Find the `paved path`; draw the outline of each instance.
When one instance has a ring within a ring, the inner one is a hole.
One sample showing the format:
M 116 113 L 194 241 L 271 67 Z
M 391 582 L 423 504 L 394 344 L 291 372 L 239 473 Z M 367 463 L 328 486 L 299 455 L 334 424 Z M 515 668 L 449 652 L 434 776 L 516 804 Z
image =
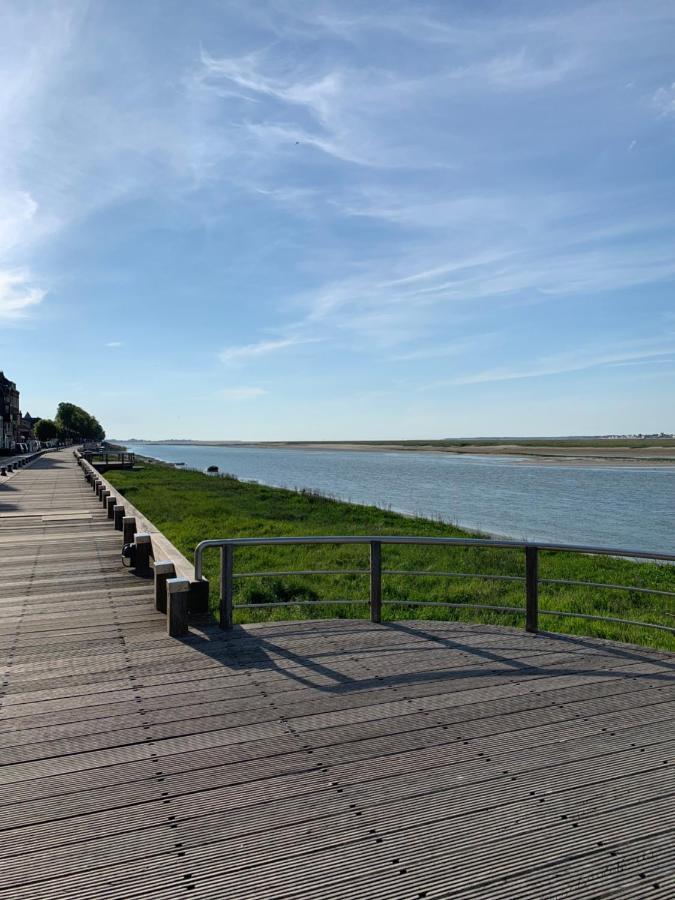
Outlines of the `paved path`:
M 0 899 L 180 898 L 510 898 L 671 897 L 675 895 L 675 784 L 672 765 L 675 661 L 663 654 L 569 636 L 550 637 L 484 626 L 413 622 L 376 626 L 366 622 L 334 621 L 249 627 L 224 635 L 213 627 L 176 642 L 165 637 L 164 618 L 153 610 L 150 585 L 119 566 L 120 534 L 112 529 L 68 452 L 46 456 L 0 488 L 0 641 L 3 675 L 0 745 Z

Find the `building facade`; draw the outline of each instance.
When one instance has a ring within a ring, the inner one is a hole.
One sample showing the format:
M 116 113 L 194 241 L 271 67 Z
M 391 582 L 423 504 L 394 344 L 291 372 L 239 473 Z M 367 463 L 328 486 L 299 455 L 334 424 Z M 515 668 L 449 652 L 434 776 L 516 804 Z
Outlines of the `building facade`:
M 15 383 L 6 378 L 4 373 L 0 370 L 0 449 L 12 449 L 19 440 L 21 420 L 19 401 L 19 393 Z
M 31 416 L 30 412 L 27 412 L 21 416 L 19 432 L 19 437 L 22 442 L 29 442 L 35 439 L 34 430 L 35 425 L 39 420 L 39 418 Z

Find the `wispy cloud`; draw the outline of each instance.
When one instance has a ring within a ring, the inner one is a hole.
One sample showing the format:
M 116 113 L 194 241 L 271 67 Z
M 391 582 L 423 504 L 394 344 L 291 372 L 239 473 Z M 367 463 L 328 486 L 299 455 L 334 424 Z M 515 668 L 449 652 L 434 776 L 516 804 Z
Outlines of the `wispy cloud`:
M 265 340 L 255 343 L 227 347 L 220 352 L 219 357 L 222 362 L 229 364 L 245 362 L 249 360 L 275 353 L 305 344 L 317 342 L 317 338 L 295 336 L 276 339 Z
M 668 86 L 661 86 L 655 92 L 653 98 L 653 102 L 661 116 L 667 117 L 675 115 L 675 81 Z
M 436 382 L 425 386 L 425 391 L 441 387 L 480 384 L 546 377 L 585 371 L 596 368 L 621 366 L 629 364 L 638 364 L 675 358 L 675 335 L 667 341 L 657 346 L 648 347 L 649 341 L 635 342 L 633 345 L 622 343 L 604 348 L 586 347 L 563 353 L 536 358 L 523 367 L 502 367 L 459 375 L 453 378 Z
M 223 389 L 220 393 L 221 397 L 227 400 L 241 401 L 255 399 L 267 394 L 269 392 L 263 388 L 252 386 L 242 386 Z
M 489 344 L 493 344 L 497 336 L 494 332 L 477 335 L 473 335 L 461 340 L 449 343 L 445 342 L 438 344 L 430 342 L 421 348 L 416 350 L 397 354 L 391 357 L 392 361 L 401 362 L 423 362 L 428 360 L 449 359 L 479 350 L 483 351 Z
M 26 270 L 0 271 L 0 319 L 8 320 L 24 318 L 32 308 L 41 303 L 45 296 L 46 291 L 33 285 L 30 272 Z
M 123 346 L 123 342 L 119 341 L 110 341 L 106 343 L 106 347 L 113 349 L 121 348 Z

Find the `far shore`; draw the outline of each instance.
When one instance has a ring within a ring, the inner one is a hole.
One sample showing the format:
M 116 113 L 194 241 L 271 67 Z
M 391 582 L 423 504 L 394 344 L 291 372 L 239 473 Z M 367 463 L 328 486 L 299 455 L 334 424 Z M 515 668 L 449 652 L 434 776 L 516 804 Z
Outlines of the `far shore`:
M 282 449 L 322 450 L 326 451 L 451 453 L 456 455 L 514 457 L 525 465 L 533 463 L 554 465 L 630 467 L 640 466 L 659 467 L 675 467 L 675 440 L 670 439 L 660 445 L 654 441 L 645 447 L 623 446 L 603 446 L 603 442 L 576 444 L 568 440 L 547 444 L 543 442 L 504 443 L 480 442 L 473 443 L 436 441 L 432 442 L 319 442 L 282 442 L 207 441 L 193 440 L 139 441 L 120 442 L 131 446 L 135 443 L 156 445 Z

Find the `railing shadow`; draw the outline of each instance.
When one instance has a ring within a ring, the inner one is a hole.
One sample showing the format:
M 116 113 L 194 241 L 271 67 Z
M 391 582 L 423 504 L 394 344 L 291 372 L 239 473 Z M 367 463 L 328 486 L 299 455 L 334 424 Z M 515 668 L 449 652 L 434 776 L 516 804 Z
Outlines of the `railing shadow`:
M 372 665 L 372 648 L 345 646 L 342 650 L 328 643 L 317 651 L 299 652 L 282 642 L 236 625 L 231 632 L 222 632 L 213 626 L 183 638 L 182 642 L 212 660 L 217 661 L 235 671 L 274 671 L 292 681 L 322 693 L 338 694 L 364 691 L 379 687 L 412 685 L 435 681 L 459 685 L 468 679 L 501 678 L 511 683 L 533 677 L 579 676 L 607 678 L 607 665 L 593 665 L 586 654 L 578 667 L 536 663 L 523 658 L 523 647 L 518 657 L 462 638 L 462 631 L 442 636 L 431 630 L 398 622 L 392 622 L 381 625 L 366 625 L 370 628 L 384 629 L 392 635 L 406 635 L 417 639 L 413 645 L 394 642 L 388 647 L 377 643 L 376 652 L 382 656 L 392 654 L 424 654 L 440 645 L 457 654 L 457 665 L 439 670 L 438 663 L 412 671 L 379 675 L 354 676 L 340 663 L 359 661 L 359 654 L 367 650 Z M 622 659 L 629 663 L 646 663 L 659 666 L 663 671 L 644 673 L 618 670 L 617 675 L 633 679 L 675 683 L 675 665 L 658 657 L 651 657 L 635 651 L 551 633 L 542 634 L 546 644 L 537 636 L 522 634 L 527 650 L 537 654 L 549 652 L 569 655 L 570 644 L 586 651 L 590 649 Z M 317 639 L 321 634 L 321 627 L 317 621 Z M 493 641 L 496 632 L 486 631 Z

